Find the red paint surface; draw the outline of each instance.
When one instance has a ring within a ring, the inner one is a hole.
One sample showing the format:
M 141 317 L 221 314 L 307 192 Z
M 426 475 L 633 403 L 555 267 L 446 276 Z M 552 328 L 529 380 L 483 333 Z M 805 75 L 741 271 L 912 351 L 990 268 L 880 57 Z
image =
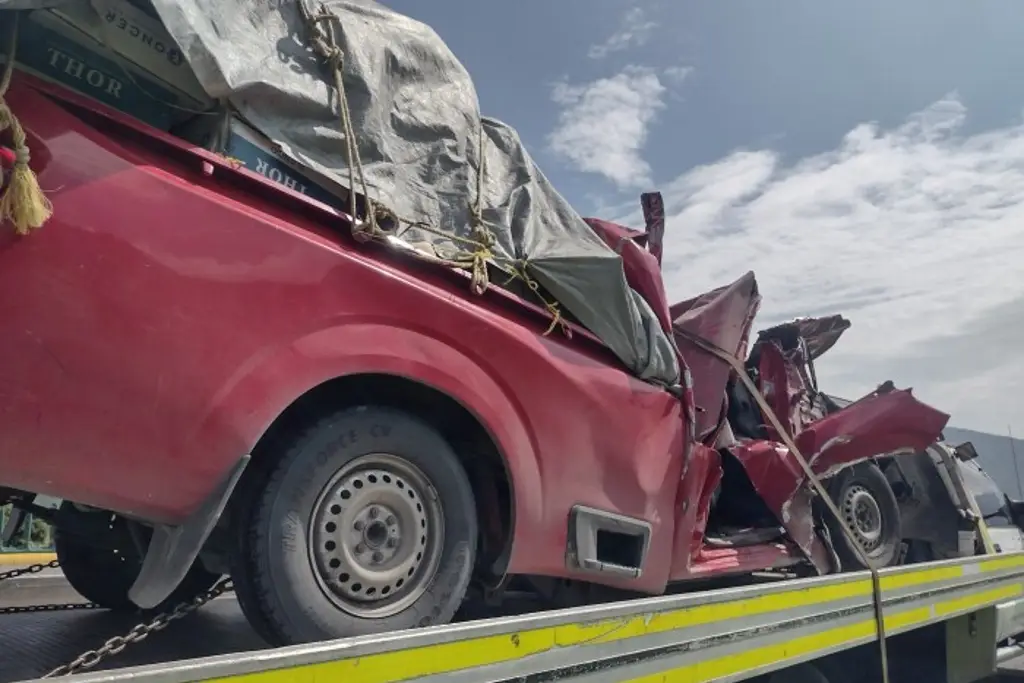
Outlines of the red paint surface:
M 685 475 L 681 483 L 676 509 L 677 526 L 673 558 L 671 580 L 676 581 L 686 580 L 693 572 L 693 566 L 702 551 L 705 533 L 709 519 L 711 497 L 722 477 L 721 457 L 717 451 L 699 443 L 693 446 Z
M 807 404 L 809 397 L 806 383 L 797 364 L 790 361 L 779 347 L 773 344 L 765 344 L 760 347 L 759 372 L 759 387 L 769 406 L 778 418 L 787 435 L 792 437 L 800 433 L 806 424 L 814 419 Z M 771 423 L 765 419 L 765 428 L 770 439 L 781 442 L 781 437 Z
M 753 272 L 748 272 L 732 283 L 671 306 L 670 311 L 673 328 L 686 332 L 709 341 L 719 348 L 740 359 L 744 356 L 751 326 L 761 301 Z M 695 432 L 697 439 L 706 443 L 714 442 L 725 408 L 725 388 L 732 371 L 728 364 L 694 345 L 683 336 L 675 334 L 676 343 L 686 358 L 694 377 L 694 400 L 698 409 Z
M 658 319 L 664 332 L 670 333 L 671 327 L 668 302 L 660 270 L 660 264 L 657 258 L 638 243 L 638 239 L 645 236 L 641 233 L 608 221 L 589 218 L 585 221 L 602 239 L 610 247 L 622 256 L 624 270 L 629 286 L 639 293 L 651 307 Z
M 669 578 L 755 570 L 795 560 L 781 543 L 727 550 L 702 548 L 711 495 L 722 473 L 717 451 L 689 439 L 694 403 L 688 382 L 681 400 L 626 373 L 611 353 L 581 328 L 569 339 L 541 334 L 550 322 L 539 309 L 497 289 L 471 297 L 465 277 L 437 267 L 401 261 L 376 246 L 355 244 L 344 216 L 262 177 L 54 87 L 19 76 L 7 97 L 28 131 L 34 169 L 56 212 L 45 228 L 22 240 L 0 229 L 0 321 L 0 483 L 162 522 L 177 522 L 194 509 L 285 408 L 303 393 L 332 378 L 361 373 L 385 373 L 413 379 L 451 395 L 482 421 L 508 462 L 515 499 L 515 535 L 509 572 L 604 580 L 565 568 L 568 511 L 577 503 L 646 520 L 652 525 L 651 551 L 640 581 L 607 580 L 637 590 L 661 592 Z M 630 239 L 623 258 L 630 283 L 650 302 L 666 330 L 679 323 L 738 354 L 744 354 L 757 297 L 752 275 L 670 310 L 654 257 Z M 799 436 L 822 468 L 860 456 L 866 446 L 920 441 L 942 415 L 897 392 L 809 426 Z M 781 452 L 763 443 L 738 454 L 765 500 L 777 503 L 801 488 L 802 475 Z M 702 406 L 701 438 L 714 436 L 729 368 L 684 348 L 681 366 L 694 365 L 693 383 Z M 856 436 L 849 444 L 822 448 L 835 435 Z M 76 103 L 76 113 L 53 102 L 53 97 Z
M 950 417 L 916 400 L 908 390 L 870 395 L 810 425 L 796 437 L 795 444 L 816 475 L 820 476 L 871 457 L 902 449 L 920 450 L 935 442 Z M 817 555 L 816 565 L 824 561 L 814 532 L 810 511 L 809 482 L 793 455 L 783 444 L 769 441 L 749 441 L 730 448 L 730 452 L 741 462 L 757 492 L 793 539 L 812 559 Z M 828 567 L 818 566 L 819 570 L 826 571 Z
M 731 574 L 747 574 L 758 571 L 781 568 L 798 563 L 802 558 L 801 553 L 782 543 L 766 543 L 764 544 L 733 548 L 702 548 L 685 578 L 692 579 Z
M 0 308 L 0 476 L 4 484 L 162 521 L 178 521 L 196 506 L 237 459 L 250 450 L 273 419 L 300 394 L 326 380 L 352 373 L 385 372 L 418 380 L 451 394 L 477 415 L 496 438 L 514 476 L 516 537 L 509 570 L 522 573 L 570 575 L 564 560 L 569 508 L 580 503 L 650 520 L 653 528 L 651 559 L 637 588 L 660 592 L 668 576 L 675 530 L 674 513 L 685 443 L 683 410 L 677 398 L 622 371 L 612 355 L 580 331 L 571 339 L 541 336 L 549 320 L 500 291 L 472 298 L 465 278 L 437 268 L 419 268 L 412 278 L 377 248 L 353 244 L 344 220 L 278 185 L 132 122 L 93 128 L 16 79 L 7 98 L 28 129 L 38 178 L 54 204 L 54 219 L 25 240 L 4 229 L 0 241 Z M 216 167 L 212 177 L 201 173 L 204 160 Z

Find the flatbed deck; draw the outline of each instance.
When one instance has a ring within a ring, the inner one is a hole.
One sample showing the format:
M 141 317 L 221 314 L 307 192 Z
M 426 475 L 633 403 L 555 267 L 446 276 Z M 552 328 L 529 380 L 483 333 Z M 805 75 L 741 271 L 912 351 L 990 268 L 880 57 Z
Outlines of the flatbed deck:
M 0 683 L 14 683 L 40 677 L 53 668 L 55 660 L 69 661 L 86 649 L 92 648 L 111 637 L 122 634 L 135 623 L 131 617 L 114 615 L 100 610 L 35 613 L 0 617 L 0 641 L 3 645 L 4 655 L 0 660 Z M 232 596 L 226 596 L 215 601 L 185 621 L 172 624 L 159 635 L 132 646 L 110 661 L 96 667 L 96 671 L 102 671 L 232 653 L 254 652 L 268 649 L 248 625 Z M 999 675 L 984 683 L 1007 683 L 1024 680 L 1024 656 L 1001 668 Z M 924 679 L 918 683 L 933 683 Z
M 0 619 L 0 642 L 4 651 L 0 661 L 0 683 L 10 683 L 41 677 L 59 665 L 72 660 L 84 651 L 98 647 L 111 637 L 122 635 L 140 621 L 131 615 L 116 615 L 104 610 L 75 610 L 62 612 L 43 612 L 3 615 Z M 122 652 L 97 666 L 95 670 L 103 670 L 265 649 L 267 645 L 250 629 L 233 596 L 226 596 L 215 600 L 194 614 L 171 625 L 141 642 L 130 645 Z
M 71 661 L 84 652 L 102 646 L 108 639 L 123 635 L 143 620 L 138 616 L 112 613 L 101 609 L 71 609 L 49 610 L 0 615 L 0 683 L 13 683 L 41 677 L 58 666 Z M 186 618 L 173 622 L 163 630 L 127 647 L 124 651 L 102 662 L 89 671 L 103 671 L 221 655 L 247 653 L 270 649 L 249 626 L 233 594 L 229 593 L 214 600 Z M 0 612 L 7 608 L 23 609 L 41 605 L 85 605 L 63 579 L 58 568 L 21 582 L 14 590 L 0 591 Z M 496 608 L 478 610 L 460 615 L 459 621 L 501 616 L 510 613 L 507 607 L 499 613 Z M 537 611 L 534 604 L 520 603 L 512 610 L 519 614 Z
M 485 680 L 574 680 L 605 683 L 616 681 L 659 681 L 674 683 L 716 680 L 740 680 L 870 643 L 875 639 L 870 577 L 862 572 L 585 607 L 480 620 L 486 613 L 465 614 L 466 623 L 386 635 L 275 649 L 267 648 L 246 623 L 232 595 L 226 595 L 106 660 L 91 673 L 72 677 L 75 682 L 181 683 L 207 680 L 274 683 L 343 680 L 352 683 L 384 683 L 395 680 L 444 680 L 458 683 Z M 882 599 L 891 660 L 911 633 L 928 626 L 940 626 L 1024 594 L 1024 553 L 886 569 L 881 572 Z M 0 683 L 11 683 L 37 677 L 116 636 L 123 635 L 139 622 L 135 617 L 91 609 L 0 615 Z M 936 659 L 930 644 L 907 657 L 916 683 L 934 683 L 919 662 Z M 994 639 L 971 626 L 956 645 L 971 652 L 994 646 Z

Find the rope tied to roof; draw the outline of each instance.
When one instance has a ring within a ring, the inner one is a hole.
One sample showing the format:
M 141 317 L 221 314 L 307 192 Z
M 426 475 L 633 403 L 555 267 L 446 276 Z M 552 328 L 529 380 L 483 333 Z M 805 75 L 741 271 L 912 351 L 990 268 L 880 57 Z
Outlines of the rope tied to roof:
M 39 185 L 38 180 L 30 165 L 31 157 L 26 134 L 20 122 L 11 109 L 5 98 L 12 79 L 17 48 L 19 12 L 15 12 L 11 27 L 10 47 L 0 82 L 0 133 L 9 130 L 14 154 L 14 163 L 8 175 L 6 188 L 0 191 L 0 223 L 10 221 L 18 235 L 26 235 L 33 229 L 39 228 L 52 216 L 53 206 Z M 0 175 L 0 188 L 4 179 Z
M 345 139 L 345 151 L 349 185 L 348 198 L 353 237 L 361 243 L 373 240 L 385 241 L 393 235 L 383 225 L 404 225 L 445 239 L 458 246 L 453 254 L 433 256 L 429 259 L 470 273 L 472 292 L 481 296 L 490 284 L 489 263 L 509 275 L 505 285 L 516 279 L 524 282 L 531 294 L 539 299 L 552 321 L 543 335 L 549 334 L 558 327 L 568 336 L 570 331 L 557 303 L 545 297 L 538 282 L 527 272 L 527 259 L 508 259 L 495 252 L 496 238 L 484 219 L 485 144 L 486 140 L 482 120 L 479 125 L 478 158 L 479 162 L 476 177 L 475 197 L 470 206 L 470 235 L 466 236 L 429 225 L 423 222 L 401 219 L 388 208 L 372 199 L 359 151 L 343 77 L 346 55 L 337 43 L 332 26 L 341 19 L 322 4 L 314 15 L 301 0 L 297 4 L 306 25 L 310 46 L 329 68 L 338 99 L 339 115 L 339 128 Z M 358 186 L 366 203 L 365 222 L 359 219 L 356 197 Z

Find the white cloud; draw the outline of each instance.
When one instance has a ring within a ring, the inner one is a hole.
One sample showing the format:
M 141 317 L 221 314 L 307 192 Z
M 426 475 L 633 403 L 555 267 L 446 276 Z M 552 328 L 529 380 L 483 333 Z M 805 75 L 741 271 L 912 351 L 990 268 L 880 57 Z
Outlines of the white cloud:
M 967 111 L 954 93 L 890 130 L 866 123 L 850 131 L 835 150 L 785 165 L 773 151 L 738 151 L 714 163 L 692 170 L 661 187 L 667 207 L 664 277 L 671 297 L 676 300 L 727 282 L 749 269 L 756 271 L 764 300 L 758 326 L 797 316 L 843 312 L 854 325 L 837 347 L 822 359 L 819 368 L 823 389 L 847 397 L 860 396 L 885 379 L 915 387 L 919 396 L 954 415 L 953 424 L 1003 433 L 1008 423 L 1024 434 L 1024 416 L 1017 407 L 1024 388 L 1024 133 L 1024 124 L 968 136 L 960 133 Z
M 667 68 L 662 72 L 666 80 L 674 84 L 678 85 L 684 82 L 689 77 L 693 70 L 693 68 L 688 66 L 673 66 Z
M 644 45 L 650 38 L 656 26 L 654 22 L 649 20 L 643 8 L 639 7 L 633 7 L 624 14 L 619 29 L 602 43 L 591 46 L 588 52 L 589 57 L 595 59 L 601 59 L 612 53 Z
M 554 102 L 562 107 L 558 125 L 548 138 L 549 150 L 578 170 L 603 175 L 621 188 L 639 187 L 650 183 L 650 168 L 640 155 L 650 127 L 663 103 L 665 88 L 654 70 L 646 67 L 630 66 L 617 75 L 581 85 L 572 85 L 564 81 L 555 85 L 552 95 Z

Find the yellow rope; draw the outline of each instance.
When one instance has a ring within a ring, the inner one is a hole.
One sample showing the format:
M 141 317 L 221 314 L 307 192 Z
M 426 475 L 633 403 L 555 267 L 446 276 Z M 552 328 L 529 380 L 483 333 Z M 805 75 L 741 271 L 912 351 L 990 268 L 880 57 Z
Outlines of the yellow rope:
M 542 304 L 552 318 L 552 322 L 544 334 L 548 335 L 558 326 L 568 335 L 569 329 L 561 314 L 558 304 L 547 299 L 542 295 L 540 285 L 527 272 L 527 261 L 507 259 L 494 253 L 495 238 L 483 219 L 483 194 L 485 166 L 484 146 L 485 140 L 482 122 L 480 126 L 479 149 L 479 168 L 476 181 L 476 197 L 471 209 L 472 228 L 470 237 L 439 229 L 421 222 L 402 220 L 387 208 L 374 202 L 371 197 L 360 157 L 343 79 L 344 54 L 335 40 L 332 21 L 340 21 L 336 15 L 321 4 L 318 14 L 310 15 L 304 3 L 298 3 L 307 25 L 311 47 L 330 67 L 339 102 L 339 126 L 345 138 L 349 185 L 349 206 L 353 235 L 358 241 L 381 240 L 389 236 L 380 223 L 387 220 L 439 236 L 463 247 L 453 254 L 430 259 L 471 273 L 471 290 L 478 295 L 484 293 L 489 285 L 488 262 L 493 263 L 513 279 L 521 279 Z M 355 198 L 357 181 L 366 202 L 366 224 L 359 223 Z
M 245 166 L 245 162 L 235 157 L 222 153 L 217 153 L 217 155 L 226 161 L 230 165 L 234 168 L 240 168 Z
M 0 223 L 10 221 L 18 235 L 28 234 L 30 230 L 41 227 L 53 214 L 53 206 L 41 189 L 35 174 L 30 167 L 30 154 L 24 129 L 4 98 L 11 82 L 17 45 L 19 12 L 15 12 L 12 22 L 10 47 L 0 85 L 0 132 L 10 129 L 15 159 L 14 166 L 10 173 L 7 186 L 0 196 Z

